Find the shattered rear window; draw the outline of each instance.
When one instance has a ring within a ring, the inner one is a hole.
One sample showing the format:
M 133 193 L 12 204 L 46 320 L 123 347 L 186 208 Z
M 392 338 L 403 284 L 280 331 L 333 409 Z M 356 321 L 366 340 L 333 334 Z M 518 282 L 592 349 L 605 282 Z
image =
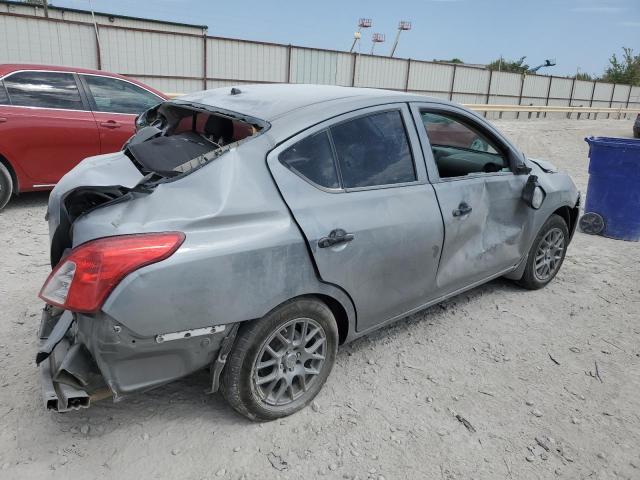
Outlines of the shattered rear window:
M 153 173 L 165 177 L 172 177 L 186 173 L 208 163 L 233 148 L 258 135 L 268 128 L 268 123 L 261 120 L 199 104 L 183 104 L 171 101 L 144 113 L 138 120 L 139 131 L 126 145 L 125 152 L 145 175 Z

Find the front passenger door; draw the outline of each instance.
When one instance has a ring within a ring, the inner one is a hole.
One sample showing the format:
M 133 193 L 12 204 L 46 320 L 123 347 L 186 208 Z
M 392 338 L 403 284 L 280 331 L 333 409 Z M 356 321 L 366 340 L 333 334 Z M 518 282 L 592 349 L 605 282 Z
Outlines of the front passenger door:
M 506 271 L 518 264 L 525 252 L 524 235 L 531 227 L 532 211 L 521 198 L 527 175 L 515 175 L 510 160 L 514 156 L 510 146 L 488 125 L 461 109 L 454 107 L 416 104 L 412 106 L 413 115 L 420 132 L 430 177 L 441 208 L 445 230 L 445 239 L 436 281 L 440 294 L 448 294 Z

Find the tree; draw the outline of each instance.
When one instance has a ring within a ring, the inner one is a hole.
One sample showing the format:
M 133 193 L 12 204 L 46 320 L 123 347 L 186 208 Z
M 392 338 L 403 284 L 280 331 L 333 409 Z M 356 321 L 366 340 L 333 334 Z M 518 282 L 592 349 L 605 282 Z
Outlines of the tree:
M 463 64 L 464 62 L 460 59 L 456 57 L 453 58 L 449 60 L 445 59 L 434 59 L 434 62 L 450 63 L 459 64 Z
M 575 75 L 575 79 L 578 80 L 589 81 L 593 81 L 594 79 L 594 77 L 588 73 L 580 72 Z
M 488 64 L 487 67 L 488 69 L 506 72 L 521 73 L 526 73 L 530 66 L 524 63 L 526 56 L 522 56 L 519 60 L 511 60 L 500 58 Z
M 610 65 L 606 69 L 602 79 L 604 81 L 612 83 L 616 83 L 627 84 L 636 86 L 640 85 L 640 55 L 633 55 L 633 49 L 628 47 L 623 47 L 623 56 L 621 60 L 619 60 L 614 52 L 609 60 Z

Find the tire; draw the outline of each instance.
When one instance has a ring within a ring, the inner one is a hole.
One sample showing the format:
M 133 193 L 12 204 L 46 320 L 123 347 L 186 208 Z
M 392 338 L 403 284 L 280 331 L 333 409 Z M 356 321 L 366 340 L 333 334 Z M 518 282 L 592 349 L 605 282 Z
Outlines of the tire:
M 540 230 L 533 243 L 528 255 L 525 270 L 523 276 L 517 283 L 525 288 L 533 290 L 542 288 L 548 284 L 556 275 L 560 269 L 565 258 L 569 237 L 569 233 L 568 228 L 563 218 L 556 214 L 554 214 L 549 217 Z M 561 244 L 562 251 L 559 251 L 558 246 Z M 544 266 L 545 262 L 547 265 L 546 269 Z M 542 254 L 546 255 L 541 258 Z M 552 245 L 556 245 L 555 249 Z
M 13 183 L 11 175 L 7 168 L 0 162 L 0 209 L 1 211 L 10 199 L 13 192 Z
M 242 324 L 222 374 L 220 390 L 227 401 L 236 411 L 254 421 L 269 421 L 290 415 L 300 410 L 310 403 L 321 389 L 330 373 L 335 362 L 338 342 L 338 330 L 334 316 L 326 304 L 314 298 L 301 298 L 282 305 L 261 319 Z M 301 343 L 304 331 L 308 340 Z

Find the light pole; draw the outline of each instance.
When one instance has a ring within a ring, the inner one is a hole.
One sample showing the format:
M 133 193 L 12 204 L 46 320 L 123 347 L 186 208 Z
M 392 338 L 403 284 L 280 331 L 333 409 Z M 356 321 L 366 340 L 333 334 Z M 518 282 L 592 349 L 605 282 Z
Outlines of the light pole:
M 91 13 L 93 23 L 94 27 L 96 41 L 98 54 L 98 69 L 101 69 L 101 64 L 100 66 L 101 60 L 101 53 L 100 40 L 99 33 L 91 0 L 88 0 L 89 5 Z
M 361 38 L 361 30 L 364 28 L 370 28 L 372 25 L 372 20 L 367 18 L 360 18 L 358 24 L 358 29 L 354 34 L 354 39 L 351 48 L 349 52 L 352 53 L 357 43 Z
M 407 31 L 411 29 L 411 22 L 407 21 L 400 21 L 398 26 L 398 30 L 395 39 L 393 46 L 391 50 L 390 57 L 393 57 L 397 47 L 399 41 L 400 35 L 402 31 Z
M 373 54 L 376 43 L 383 43 L 385 40 L 385 35 L 381 33 L 374 33 L 372 36 L 372 45 L 370 53 L 372 56 Z

